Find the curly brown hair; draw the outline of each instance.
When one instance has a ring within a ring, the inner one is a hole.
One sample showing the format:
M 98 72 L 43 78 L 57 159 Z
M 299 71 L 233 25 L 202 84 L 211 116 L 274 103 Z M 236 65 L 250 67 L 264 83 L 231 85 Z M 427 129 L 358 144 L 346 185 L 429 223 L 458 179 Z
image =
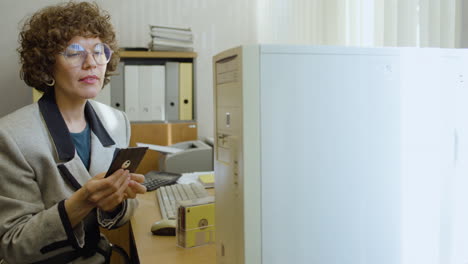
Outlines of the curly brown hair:
M 80 2 L 81 3 L 69 2 L 44 8 L 40 10 L 27 19 L 23 26 L 19 36 L 20 47 L 17 49 L 20 55 L 20 61 L 22 66 L 20 75 L 27 85 L 33 87 L 38 90 L 44 92 L 50 88 L 45 83 L 52 79 L 52 72 L 56 54 L 64 50 L 71 39 L 76 36 L 93 38 L 98 37 L 102 42 L 107 44 L 114 52 L 105 73 L 104 85 L 109 83 L 111 74 L 115 71 L 120 58 L 118 52 L 118 47 L 116 37 L 113 26 L 110 22 L 110 15 L 106 12 L 100 9 L 96 3 Z

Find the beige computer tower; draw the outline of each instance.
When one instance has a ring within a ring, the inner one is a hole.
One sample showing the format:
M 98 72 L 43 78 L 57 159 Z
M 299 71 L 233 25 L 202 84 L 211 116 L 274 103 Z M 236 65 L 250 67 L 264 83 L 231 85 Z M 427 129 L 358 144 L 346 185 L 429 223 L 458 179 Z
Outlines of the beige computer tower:
M 466 209 L 468 173 L 468 51 L 447 49 L 329 47 L 275 45 L 250 45 L 227 50 L 214 57 L 215 155 L 216 225 L 217 264 L 343 264 L 416 264 L 468 264 L 468 213 Z
M 217 264 L 244 263 L 244 256 L 248 256 L 254 263 L 260 263 L 260 195 L 258 191 L 259 183 L 259 133 L 244 130 L 245 127 L 256 126 L 259 120 L 258 97 L 258 78 L 258 65 L 254 62 L 258 60 L 258 46 L 229 49 L 213 58 L 215 87 L 214 106 L 216 110 L 215 123 L 215 167 L 216 175 L 215 186 L 216 192 L 223 195 L 216 195 L 216 206 L 224 209 L 216 210 L 216 219 L 222 223 L 222 228 L 216 231 L 217 251 Z M 252 64 L 247 63 L 243 60 L 245 56 L 252 60 Z M 245 217 L 252 220 L 246 226 Z M 250 204 L 245 204 L 244 200 L 251 200 Z M 244 113 L 250 113 L 245 117 Z

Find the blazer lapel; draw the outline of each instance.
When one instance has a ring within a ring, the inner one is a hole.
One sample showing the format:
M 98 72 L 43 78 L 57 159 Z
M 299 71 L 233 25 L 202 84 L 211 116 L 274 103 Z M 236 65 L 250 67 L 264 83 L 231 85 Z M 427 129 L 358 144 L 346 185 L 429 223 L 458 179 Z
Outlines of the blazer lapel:
M 112 160 L 115 147 L 109 147 L 103 146 L 99 140 L 97 135 L 93 132 L 91 135 L 91 151 L 90 156 L 91 154 L 89 173 L 92 177 L 99 173 L 106 172 Z
M 40 112 L 44 120 L 57 152 L 59 162 L 67 162 L 73 159 L 75 155 L 75 147 L 68 129 L 55 101 L 55 97 L 53 91 L 44 94 L 38 102 Z
M 76 189 L 80 188 L 92 177 L 99 173 L 106 172 L 112 160 L 113 154 L 115 147 L 106 147 L 102 145 L 98 138 L 96 134 L 91 133 L 91 158 L 90 167 L 88 171 L 77 154 L 72 160 L 58 165 L 60 171 L 62 175 L 67 182 Z
M 67 182 L 76 190 L 80 188 L 92 177 L 77 154 L 73 159 L 69 161 L 64 163 L 58 164 L 58 168 L 63 178 Z
M 91 137 L 90 165 L 89 172 L 93 176 L 99 173 L 104 172 L 107 170 L 112 160 L 113 156 L 115 142 L 110 136 L 100 120 L 97 114 L 92 107 L 90 102 L 87 102 L 85 109 L 85 114 L 92 130 Z
M 42 96 L 38 103 L 41 114 L 44 120 L 56 150 L 58 159 L 59 169 L 62 175 L 70 184 L 76 188 L 78 184 L 82 186 L 90 177 L 105 171 L 109 165 L 113 156 L 114 147 L 115 143 L 103 125 L 98 116 L 88 101 L 85 106 L 85 115 L 91 130 L 91 142 L 90 151 L 91 159 L 89 172 L 81 161 L 76 152 L 74 144 L 68 129 L 55 101 L 55 96 L 53 90 Z M 75 182 L 69 177 L 73 177 L 76 181 Z

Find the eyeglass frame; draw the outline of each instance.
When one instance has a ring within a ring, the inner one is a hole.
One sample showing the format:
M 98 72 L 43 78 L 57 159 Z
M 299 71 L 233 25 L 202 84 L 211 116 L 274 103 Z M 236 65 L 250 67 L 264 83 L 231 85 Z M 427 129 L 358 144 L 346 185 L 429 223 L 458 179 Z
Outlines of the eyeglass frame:
M 73 43 L 67 46 L 65 50 L 65 51 L 57 53 L 63 56 L 68 63 L 68 58 L 66 54 L 66 50 L 71 46 L 73 45 L 77 45 L 84 49 L 82 50 L 84 51 L 79 51 L 81 54 L 86 53 L 86 56 L 80 55 L 82 57 L 82 61 L 81 64 L 73 65 L 71 66 L 77 67 L 83 64 L 90 53 L 92 55 L 93 59 L 97 65 L 105 65 L 109 63 L 112 57 L 112 55 L 114 51 L 105 43 L 100 42 L 102 43 L 96 43 L 93 48 L 94 48 L 98 45 L 102 45 L 107 46 L 110 52 L 109 57 L 106 63 L 101 64 L 99 63 L 98 62 L 94 56 L 94 52 L 90 52 L 81 45 L 77 43 Z

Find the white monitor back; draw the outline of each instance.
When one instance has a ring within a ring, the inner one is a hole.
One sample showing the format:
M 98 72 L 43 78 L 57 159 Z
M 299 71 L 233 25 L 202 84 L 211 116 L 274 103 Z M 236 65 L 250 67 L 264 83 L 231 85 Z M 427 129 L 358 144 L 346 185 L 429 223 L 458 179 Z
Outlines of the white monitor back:
M 257 45 L 235 49 L 239 56 L 238 82 L 229 87 L 240 90 L 241 96 L 224 109 L 225 99 L 216 102 L 217 116 L 216 135 L 237 146 L 223 149 L 217 141 L 215 152 L 229 153 L 232 162 L 215 160 L 217 210 L 218 254 L 226 254 L 218 259 L 218 263 L 242 263 L 413 264 L 468 264 L 468 215 L 465 203 L 468 198 L 468 157 L 467 92 L 466 79 L 468 67 L 466 50 L 454 50 L 405 48 L 366 48 Z M 230 119 L 239 121 L 238 130 L 228 129 L 219 126 L 228 111 Z M 215 56 L 214 63 L 222 61 L 223 55 L 232 56 L 233 50 Z
M 262 211 L 262 249 L 263 263 L 334 263 L 362 264 L 366 263 L 393 264 L 399 259 L 400 223 L 400 142 L 399 88 L 399 58 L 396 50 L 336 49 L 323 48 L 304 52 L 285 53 L 263 50 L 261 62 L 261 95 Z

